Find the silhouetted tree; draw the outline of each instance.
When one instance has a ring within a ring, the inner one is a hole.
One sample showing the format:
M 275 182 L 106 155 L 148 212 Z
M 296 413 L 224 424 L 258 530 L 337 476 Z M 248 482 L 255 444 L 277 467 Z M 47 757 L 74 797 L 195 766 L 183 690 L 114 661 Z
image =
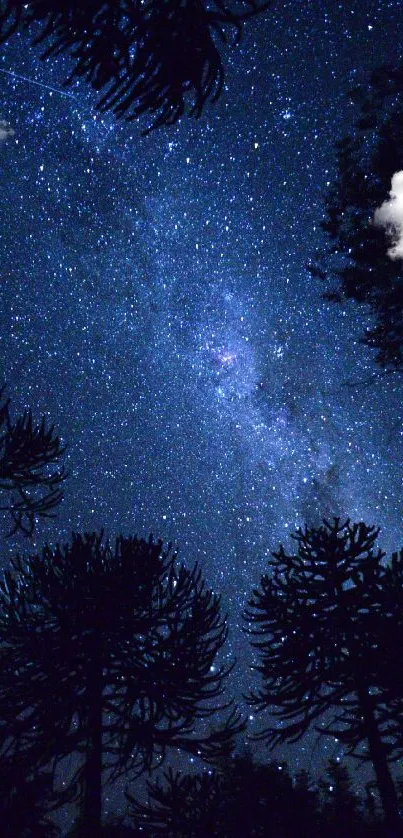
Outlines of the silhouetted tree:
M 371 825 L 373 830 L 370 834 L 377 835 L 376 827 L 379 827 L 379 835 L 381 835 L 381 830 L 383 826 L 381 815 L 379 811 L 378 801 L 376 793 L 376 782 L 372 781 L 368 781 L 365 785 L 364 812 L 364 816 L 367 823 Z M 399 789 L 397 784 L 398 797 L 399 795 Z
M 13 838 L 51 838 L 58 835 L 58 831 L 48 816 L 53 807 L 54 799 L 52 788 L 52 773 L 44 771 L 35 772 L 28 777 L 27 765 L 21 766 L 13 760 L 0 759 L 0 821 L 2 831 Z
M 219 803 L 224 791 L 224 783 L 221 775 L 213 771 L 194 774 L 185 774 L 168 769 L 162 777 L 153 782 L 147 781 L 148 800 L 146 804 L 139 803 L 129 791 L 125 793 L 131 805 L 130 815 L 135 826 L 143 834 L 152 836 L 163 835 L 178 838 L 203 838 L 208 835 L 215 836 L 220 825 L 219 814 Z
M 254 761 L 249 753 L 228 760 L 222 768 L 211 773 L 189 774 L 166 772 L 163 779 L 148 783 L 148 803 L 138 803 L 131 795 L 127 795 L 132 804 L 131 816 L 139 833 L 152 836 L 165 835 L 171 838 L 230 838 L 259 836 L 265 838 L 305 838 L 320 834 L 318 830 L 321 824 L 318 806 L 318 793 L 308 792 L 302 806 L 301 788 L 294 785 L 285 763 L 272 763 L 265 765 Z
M 373 74 L 367 91 L 355 92 L 356 98 L 361 101 L 361 113 L 353 133 L 337 143 L 337 174 L 326 200 L 326 216 L 321 225 L 330 242 L 317 260 L 307 266 L 312 274 L 321 279 L 332 277 L 337 280 L 335 288 L 325 293 L 323 297 L 336 302 L 349 298 L 366 306 L 374 321 L 366 330 L 360 341 L 370 347 L 377 350 L 376 361 L 385 371 L 403 370 L 403 269 L 401 259 L 391 259 L 387 254 L 390 243 L 384 228 L 373 224 L 375 211 L 388 198 L 393 174 L 403 169 L 403 68 L 384 67 Z
M 113 817 L 106 820 L 106 822 L 100 827 L 98 831 L 94 830 L 92 832 L 92 838 L 143 838 L 143 833 L 123 823 L 124 818 L 117 817 Z M 81 819 L 78 819 L 67 833 L 66 838 L 81 838 L 82 834 L 82 824 Z
M 244 21 L 268 7 L 269 3 L 258 0 L 184 0 L 107 0 L 88 0 L 84 3 L 67 0 L 1 0 L 0 5 L 0 41 L 5 41 L 18 28 L 28 29 L 35 23 L 41 27 L 33 43 L 47 43 L 43 58 L 68 52 L 75 65 L 65 84 L 69 84 L 77 77 L 82 77 L 97 91 L 103 91 L 97 108 L 102 111 L 112 109 L 116 116 L 131 120 L 144 113 L 157 114 L 152 127 L 173 123 L 185 112 L 187 95 L 191 101 L 190 114 L 199 117 L 207 100 L 215 101 L 223 90 L 224 70 L 217 42 L 226 42 L 228 29 L 235 31 L 236 41 L 240 38 Z
M 0 489 L 9 496 L 8 502 L 0 507 L 0 510 L 9 512 L 13 520 L 12 534 L 19 530 L 31 536 L 38 518 L 54 517 L 54 510 L 60 503 L 63 497 L 61 485 L 66 475 L 63 467 L 57 465 L 64 451 L 59 437 L 54 434 L 54 426 L 47 427 L 45 416 L 38 425 L 34 423 L 31 409 L 27 410 L 14 421 L 10 414 L 10 399 L 4 399 L 4 387 L 0 392 Z
M 258 711 L 269 711 L 276 719 L 259 735 L 272 748 L 280 743 L 299 740 L 310 726 L 325 716 L 326 721 L 315 728 L 322 734 L 335 736 L 343 742 L 347 753 L 372 761 L 387 823 L 392 835 L 401 833 L 396 790 L 391 776 L 389 761 L 402 755 L 401 710 L 403 695 L 391 697 L 389 691 L 393 674 L 387 675 L 382 659 L 386 646 L 394 643 L 401 649 L 401 617 L 390 608 L 385 613 L 383 584 L 387 575 L 382 563 L 385 553 L 374 548 L 378 530 L 363 523 L 355 524 L 335 518 L 332 524 L 326 521 L 320 528 L 299 529 L 292 536 L 298 548 L 294 554 L 288 554 L 282 545 L 272 556 L 269 575 L 262 575 L 260 588 L 254 590 L 245 614 L 248 632 L 255 638 L 251 644 L 259 651 L 260 663 L 254 668 L 261 673 L 263 687 L 248 698 Z
M 326 819 L 322 820 L 320 808 L 319 791 L 306 769 L 301 769 L 296 774 L 295 781 L 293 787 L 293 798 L 294 816 L 300 827 L 300 835 L 306 838 L 320 834 L 320 828 L 321 824 L 326 822 Z
M 226 639 L 226 621 L 220 617 L 220 598 L 206 588 L 197 565 L 191 571 L 176 563 L 176 554 L 157 541 L 118 537 L 114 549 L 95 534 L 74 535 L 71 545 L 44 548 L 42 554 L 23 559 L 17 556 L 0 586 L 0 751 L 5 759 L 24 759 L 31 769 L 55 765 L 68 755 L 79 754 L 79 765 L 69 784 L 82 808 L 83 834 L 94 836 L 101 822 L 102 784 L 128 773 L 135 776 L 161 763 L 169 747 L 184 749 L 208 761 L 226 753 L 234 736 L 245 728 L 234 709 L 218 729 L 204 735 L 196 730 L 196 723 L 230 706 L 220 700 L 230 667 L 212 666 Z
M 351 834 L 358 836 L 362 835 L 362 830 L 366 827 L 363 821 L 361 804 L 359 798 L 352 788 L 351 778 L 346 765 L 332 758 L 327 765 L 326 778 L 319 783 L 322 794 L 323 806 L 326 815 L 326 835 L 330 838 L 338 838 L 342 835 Z

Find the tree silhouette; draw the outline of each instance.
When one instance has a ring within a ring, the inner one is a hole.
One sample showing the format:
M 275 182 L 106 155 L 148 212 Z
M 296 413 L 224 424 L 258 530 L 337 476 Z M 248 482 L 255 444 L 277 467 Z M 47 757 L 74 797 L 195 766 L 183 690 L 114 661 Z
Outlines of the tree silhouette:
M 213 0 L 209 4 L 204 0 L 122 0 L 117 1 L 88 0 L 84 3 L 63 0 L 1 0 L 0 5 L 0 41 L 5 41 L 19 28 L 28 29 L 34 24 L 41 27 L 33 42 L 47 44 L 43 58 L 68 52 L 74 63 L 73 69 L 65 84 L 69 84 L 77 77 L 86 79 L 96 91 L 103 91 L 97 107 L 100 111 L 112 110 L 117 116 L 132 120 L 145 113 L 157 114 L 152 127 L 174 123 L 186 111 L 186 98 L 191 97 L 190 114 L 199 117 L 207 100 L 218 100 L 224 84 L 224 69 L 216 41 L 227 42 L 227 29 L 235 30 L 235 39 L 239 41 L 245 21 L 268 7 L 269 3 L 257 0 Z
M 195 774 L 176 773 L 170 770 L 153 782 L 148 782 L 148 799 L 146 803 L 138 803 L 131 794 L 126 794 L 132 804 L 131 815 L 135 828 L 142 834 L 153 836 L 164 835 L 174 838 L 236 838 L 240 835 L 250 838 L 254 836 L 280 838 L 307 838 L 312 835 L 318 835 L 321 824 L 318 802 L 319 793 L 294 785 L 285 763 L 258 764 L 248 753 L 229 759 L 219 770 Z
M 194 774 L 184 774 L 168 769 L 162 777 L 153 782 L 147 781 L 148 799 L 146 804 L 139 803 L 129 791 L 125 793 L 131 805 L 130 815 L 136 829 L 142 834 L 155 836 L 159 835 L 198 838 L 217 835 L 219 808 L 219 802 L 223 793 L 224 784 L 221 776 L 213 771 Z
M 322 803 L 326 816 L 326 835 L 330 838 L 335 838 L 350 833 L 358 836 L 362 835 L 363 820 L 362 811 L 359 798 L 352 788 L 351 779 L 347 766 L 332 758 L 327 766 L 326 779 L 319 782 L 322 793 Z
M 255 668 L 262 675 L 262 688 L 249 696 L 249 701 L 260 711 L 268 711 L 279 720 L 267 726 L 259 736 L 272 748 L 280 743 L 298 741 L 312 725 L 323 735 L 333 735 L 343 742 L 347 753 L 372 761 L 390 835 L 402 834 L 396 791 L 391 775 L 389 761 L 402 755 L 401 714 L 403 694 L 390 694 L 391 673 L 387 674 L 385 665 L 382 660 L 386 647 L 394 643 L 399 648 L 402 618 L 397 608 L 384 607 L 387 600 L 383 585 L 387 577 L 382 562 L 385 553 L 374 548 L 378 530 L 363 523 L 355 524 L 335 518 L 332 524 L 325 520 L 322 527 L 299 529 L 292 536 L 297 546 L 296 554 L 287 554 L 282 544 L 270 563 L 270 575 L 262 575 L 260 588 L 254 590 L 245 614 L 247 630 L 253 637 L 252 645 L 258 650 L 260 662 Z M 314 725 L 323 717 L 322 725 Z
M 0 489 L 9 495 L 9 501 L 4 505 L 0 506 L 0 510 L 9 512 L 13 520 L 12 534 L 19 530 L 28 535 L 32 535 L 38 517 L 47 518 L 55 516 L 53 510 L 60 504 L 63 497 L 61 485 L 66 475 L 63 467 L 52 468 L 59 461 L 65 450 L 61 444 L 60 438 L 54 434 L 54 426 L 47 427 L 45 416 L 38 425 L 34 423 L 31 410 L 27 410 L 14 421 L 10 414 L 10 399 L 4 399 L 4 387 L 0 391 Z
M 293 789 L 293 794 L 295 818 L 300 825 L 301 831 L 301 835 L 305 838 L 320 834 L 320 827 L 327 822 L 325 813 L 322 819 L 322 813 L 320 808 L 319 791 L 306 769 L 300 769 L 296 774 Z
M 354 791 L 347 766 L 333 759 L 328 762 L 325 778 L 315 782 L 306 770 L 300 770 L 292 780 L 286 764 L 255 762 L 249 752 L 231 758 L 217 770 L 200 773 L 184 774 L 170 769 L 156 780 L 147 782 L 148 801 L 140 803 L 128 792 L 127 797 L 131 804 L 130 816 L 136 835 L 154 836 L 163 835 L 171 838 L 237 838 L 240 834 L 246 838 L 309 838 L 326 835 L 332 838 L 384 838 L 385 831 L 374 806 L 364 814 L 364 799 Z
M 307 265 L 309 271 L 319 279 L 336 278 L 336 287 L 324 294 L 325 298 L 337 302 L 350 298 L 365 305 L 373 320 L 359 341 L 376 350 L 376 362 L 386 372 L 403 370 L 403 273 L 401 259 L 390 259 L 387 253 L 390 242 L 384 228 L 373 223 L 375 211 L 388 198 L 393 174 L 403 169 L 403 68 L 382 67 L 373 74 L 367 91 L 355 92 L 355 98 L 361 102 L 361 112 L 353 133 L 337 143 L 337 174 L 326 200 L 326 216 L 321 226 L 328 238 L 329 243 L 317 259 Z
M 124 825 L 122 817 L 111 817 L 113 818 L 108 818 L 98 831 L 92 831 L 92 838 L 143 838 L 142 833 L 141 833 L 129 826 Z M 81 838 L 82 834 L 82 824 L 79 818 L 73 825 L 66 835 L 66 838 Z
M 6 826 L 7 834 L 16 838 L 53 838 L 58 835 L 58 831 L 48 816 L 53 807 L 54 799 L 52 788 L 52 772 L 38 772 L 28 777 L 27 765 L 19 765 L 13 760 L 0 759 L 0 823 Z
M 15 559 L 0 586 L 0 753 L 3 759 L 24 761 L 30 770 L 51 765 L 55 771 L 62 758 L 76 753 L 79 764 L 69 785 L 73 800 L 80 802 L 84 835 L 95 835 L 101 823 L 102 786 L 127 772 L 135 777 L 161 763 L 169 746 L 182 749 L 209 761 L 228 751 L 233 739 L 245 726 L 234 709 L 219 728 L 207 734 L 196 730 L 196 723 L 230 706 L 221 699 L 229 667 L 212 666 L 226 639 L 226 621 L 220 617 L 220 598 L 206 588 L 197 565 L 191 571 L 176 563 L 176 554 L 153 539 L 117 538 L 114 549 L 97 534 L 74 535 L 71 545 L 44 548 L 41 555 Z

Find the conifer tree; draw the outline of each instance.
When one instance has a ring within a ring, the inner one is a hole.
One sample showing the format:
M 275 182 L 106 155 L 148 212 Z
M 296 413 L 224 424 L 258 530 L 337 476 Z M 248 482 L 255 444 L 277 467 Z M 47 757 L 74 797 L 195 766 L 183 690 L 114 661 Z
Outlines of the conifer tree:
M 341 835 L 354 834 L 358 836 L 362 833 L 364 826 L 359 798 L 352 788 L 351 778 L 347 766 L 332 758 L 327 765 L 326 778 L 320 782 L 324 812 L 326 819 L 326 834 L 331 838 L 337 838 Z
M 360 341 L 376 351 L 376 363 L 386 372 L 403 370 L 403 271 L 401 258 L 390 258 L 391 230 L 375 223 L 375 212 L 388 199 L 393 175 L 403 169 L 403 67 L 382 67 L 373 73 L 367 89 L 362 88 L 353 94 L 362 107 L 353 132 L 336 144 L 337 167 L 335 180 L 327 193 L 325 206 L 326 214 L 321 226 L 327 236 L 327 243 L 317 259 L 307 265 L 309 271 L 318 278 L 333 280 L 331 288 L 323 296 L 337 303 L 351 299 L 364 306 L 364 312 L 371 314 L 371 320 Z
M 297 548 L 295 553 L 287 553 L 282 544 L 269 563 L 269 573 L 262 576 L 260 587 L 254 590 L 245 614 L 247 631 L 251 634 L 260 662 L 255 668 L 261 675 L 262 687 L 248 697 L 258 711 L 270 712 L 272 720 L 259 736 L 272 748 L 281 743 L 298 741 L 311 726 L 322 735 L 334 735 L 344 744 L 346 753 L 372 761 L 390 835 L 402 833 L 397 796 L 390 769 L 390 761 L 402 755 L 401 717 L 403 694 L 392 687 L 393 674 L 383 661 L 387 645 L 400 649 L 402 637 L 402 615 L 397 606 L 401 597 L 402 576 L 388 589 L 386 582 L 390 577 L 382 562 L 385 554 L 374 547 L 379 530 L 363 523 L 355 524 L 335 518 L 332 523 L 324 521 L 322 527 L 298 529 L 292 536 Z
M 52 773 L 48 771 L 31 772 L 29 766 L 16 760 L 0 758 L 0 824 L 2 824 L 2 831 L 13 838 L 57 838 L 58 831 L 49 816 L 52 810 L 55 801 L 52 789 Z
M 44 548 L 41 555 L 15 559 L 0 586 L 0 760 L 25 764 L 31 770 L 57 766 L 66 757 L 75 755 L 77 768 L 68 788 L 81 808 L 84 836 L 93 836 L 100 828 L 102 813 L 102 792 L 104 784 L 126 774 L 133 777 L 162 763 L 168 748 L 179 748 L 210 761 L 224 753 L 244 724 L 233 709 L 218 728 L 206 733 L 202 722 L 230 706 L 222 697 L 229 668 L 215 662 L 227 635 L 225 619 L 220 616 L 220 598 L 207 589 L 197 566 L 190 570 L 176 563 L 176 554 L 158 541 L 119 537 L 113 549 L 99 534 L 73 536 L 71 545 Z
M 167 771 L 163 778 L 148 783 L 148 801 L 140 804 L 131 793 L 127 795 L 132 805 L 130 814 L 138 833 L 151 836 L 165 835 L 171 838 L 235 838 L 266 838 L 271 835 L 277 838 L 304 838 L 318 834 L 319 821 L 317 807 L 317 795 L 311 791 L 305 796 L 300 787 L 295 789 L 286 764 L 271 763 L 267 764 L 255 762 L 250 753 L 246 752 L 223 762 L 219 770 L 215 769 L 212 773 L 184 774 Z
M 19 530 L 28 535 L 32 535 L 38 518 L 54 517 L 54 509 L 61 503 L 63 496 L 61 485 L 66 476 L 64 468 L 58 465 L 65 450 L 59 437 L 55 435 L 53 425 L 48 427 L 44 416 L 39 424 L 35 424 L 31 409 L 24 411 L 16 420 L 11 417 L 10 408 L 10 399 L 4 399 L 4 387 L 0 391 L 0 490 L 8 499 L 0 505 L 0 510 L 10 513 L 13 521 L 12 534 Z

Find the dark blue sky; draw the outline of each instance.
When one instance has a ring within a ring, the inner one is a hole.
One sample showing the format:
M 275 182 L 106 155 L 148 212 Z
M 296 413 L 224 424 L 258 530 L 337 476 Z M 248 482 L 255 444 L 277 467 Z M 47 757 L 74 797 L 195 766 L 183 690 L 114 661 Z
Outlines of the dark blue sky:
M 184 117 L 179 124 L 141 137 L 142 123 L 126 123 L 94 113 L 95 96 L 81 84 L 64 94 L 61 87 L 69 63 L 65 59 L 44 65 L 23 36 L 15 36 L 0 53 L 0 115 L 16 132 L 0 143 L 1 184 L 0 221 L 1 275 L 0 371 L 16 409 L 31 405 L 37 415 L 46 412 L 68 445 L 66 497 L 55 523 L 39 529 L 34 544 L 68 538 L 71 530 L 105 529 L 108 535 L 152 532 L 177 544 L 184 561 L 200 560 L 207 582 L 222 594 L 231 629 L 228 652 L 241 656 L 235 681 L 240 690 L 248 684 L 246 644 L 237 631 L 241 609 L 265 567 L 266 556 L 300 524 L 318 522 L 324 514 L 338 514 L 382 526 L 380 545 L 389 551 L 402 546 L 402 379 L 392 375 L 365 388 L 345 385 L 364 380 L 375 371 L 373 355 L 356 341 L 370 319 L 353 304 L 337 307 L 320 299 L 323 288 L 303 267 L 323 241 L 319 228 L 326 189 L 334 174 L 334 141 L 352 129 L 357 113 L 347 92 L 378 64 L 399 59 L 403 33 L 403 15 L 400 2 L 275 2 L 270 12 L 247 25 L 242 45 L 226 58 L 227 86 L 217 106 L 207 108 L 199 122 Z M 3 544 L 4 565 L 17 544 Z

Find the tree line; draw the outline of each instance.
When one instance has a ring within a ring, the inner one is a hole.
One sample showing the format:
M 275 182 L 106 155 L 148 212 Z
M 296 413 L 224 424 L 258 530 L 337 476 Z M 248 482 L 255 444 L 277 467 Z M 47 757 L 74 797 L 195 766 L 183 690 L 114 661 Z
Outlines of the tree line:
M 51 810 L 67 803 L 79 806 L 81 835 L 94 836 L 101 829 L 103 789 L 120 777 L 134 779 L 162 764 L 173 748 L 197 757 L 217 770 L 229 758 L 247 725 L 243 713 L 227 695 L 226 684 L 231 667 L 222 662 L 228 627 L 218 596 L 209 589 L 198 566 L 185 567 L 173 549 L 159 540 L 119 536 L 112 543 L 101 533 L 74 534 L 69 544 L 44 547 L 40 553 L 14 557 L 0 584 L 0 775 L 5 820 L 26 813 L 30 824 L 37 804 Z M 378 528 L 335 518 L 317 527 L 298 528 L 292 536 L 293 551 L 282 546 L 271 554 L 268 569 L 252 592 L 244 611 L 244 629 L 251 641 L 261 686 L 244 698 L 266 722 L 257 736 L 270 748 L 301 740 L 309 729 L 338 739 L 348 755 L 372 763 L 388 836 L 403 834 L 399 796 L 391 765 L 403 755 L 403 549 L 388 560 L 376 544 Z M 30 412 L 16 422 L 11 419 L 9 401 L 3 402 L 3 434 L 0 441 L 0 482 L 14 526 L 30 533 L 40 514 L 50 515 L 48 497 L 59 489 L 64 470 L 47 471 L 63 449 L 52 428 L 34 424 Z M 168 777 L 168 799 L 182 798 L 181 783 L 188 782 L 193 796 L 210 781 L 215 806 L 221 795 L 220 778 L 198 780 Z M 56 786 L 61 769 L 73 757 L 74 771 L 61 790 Z M 42 492 L 31 504 L 24 495 L 26 485 Z M 150 794 L 158 802 L 158 786 Z

